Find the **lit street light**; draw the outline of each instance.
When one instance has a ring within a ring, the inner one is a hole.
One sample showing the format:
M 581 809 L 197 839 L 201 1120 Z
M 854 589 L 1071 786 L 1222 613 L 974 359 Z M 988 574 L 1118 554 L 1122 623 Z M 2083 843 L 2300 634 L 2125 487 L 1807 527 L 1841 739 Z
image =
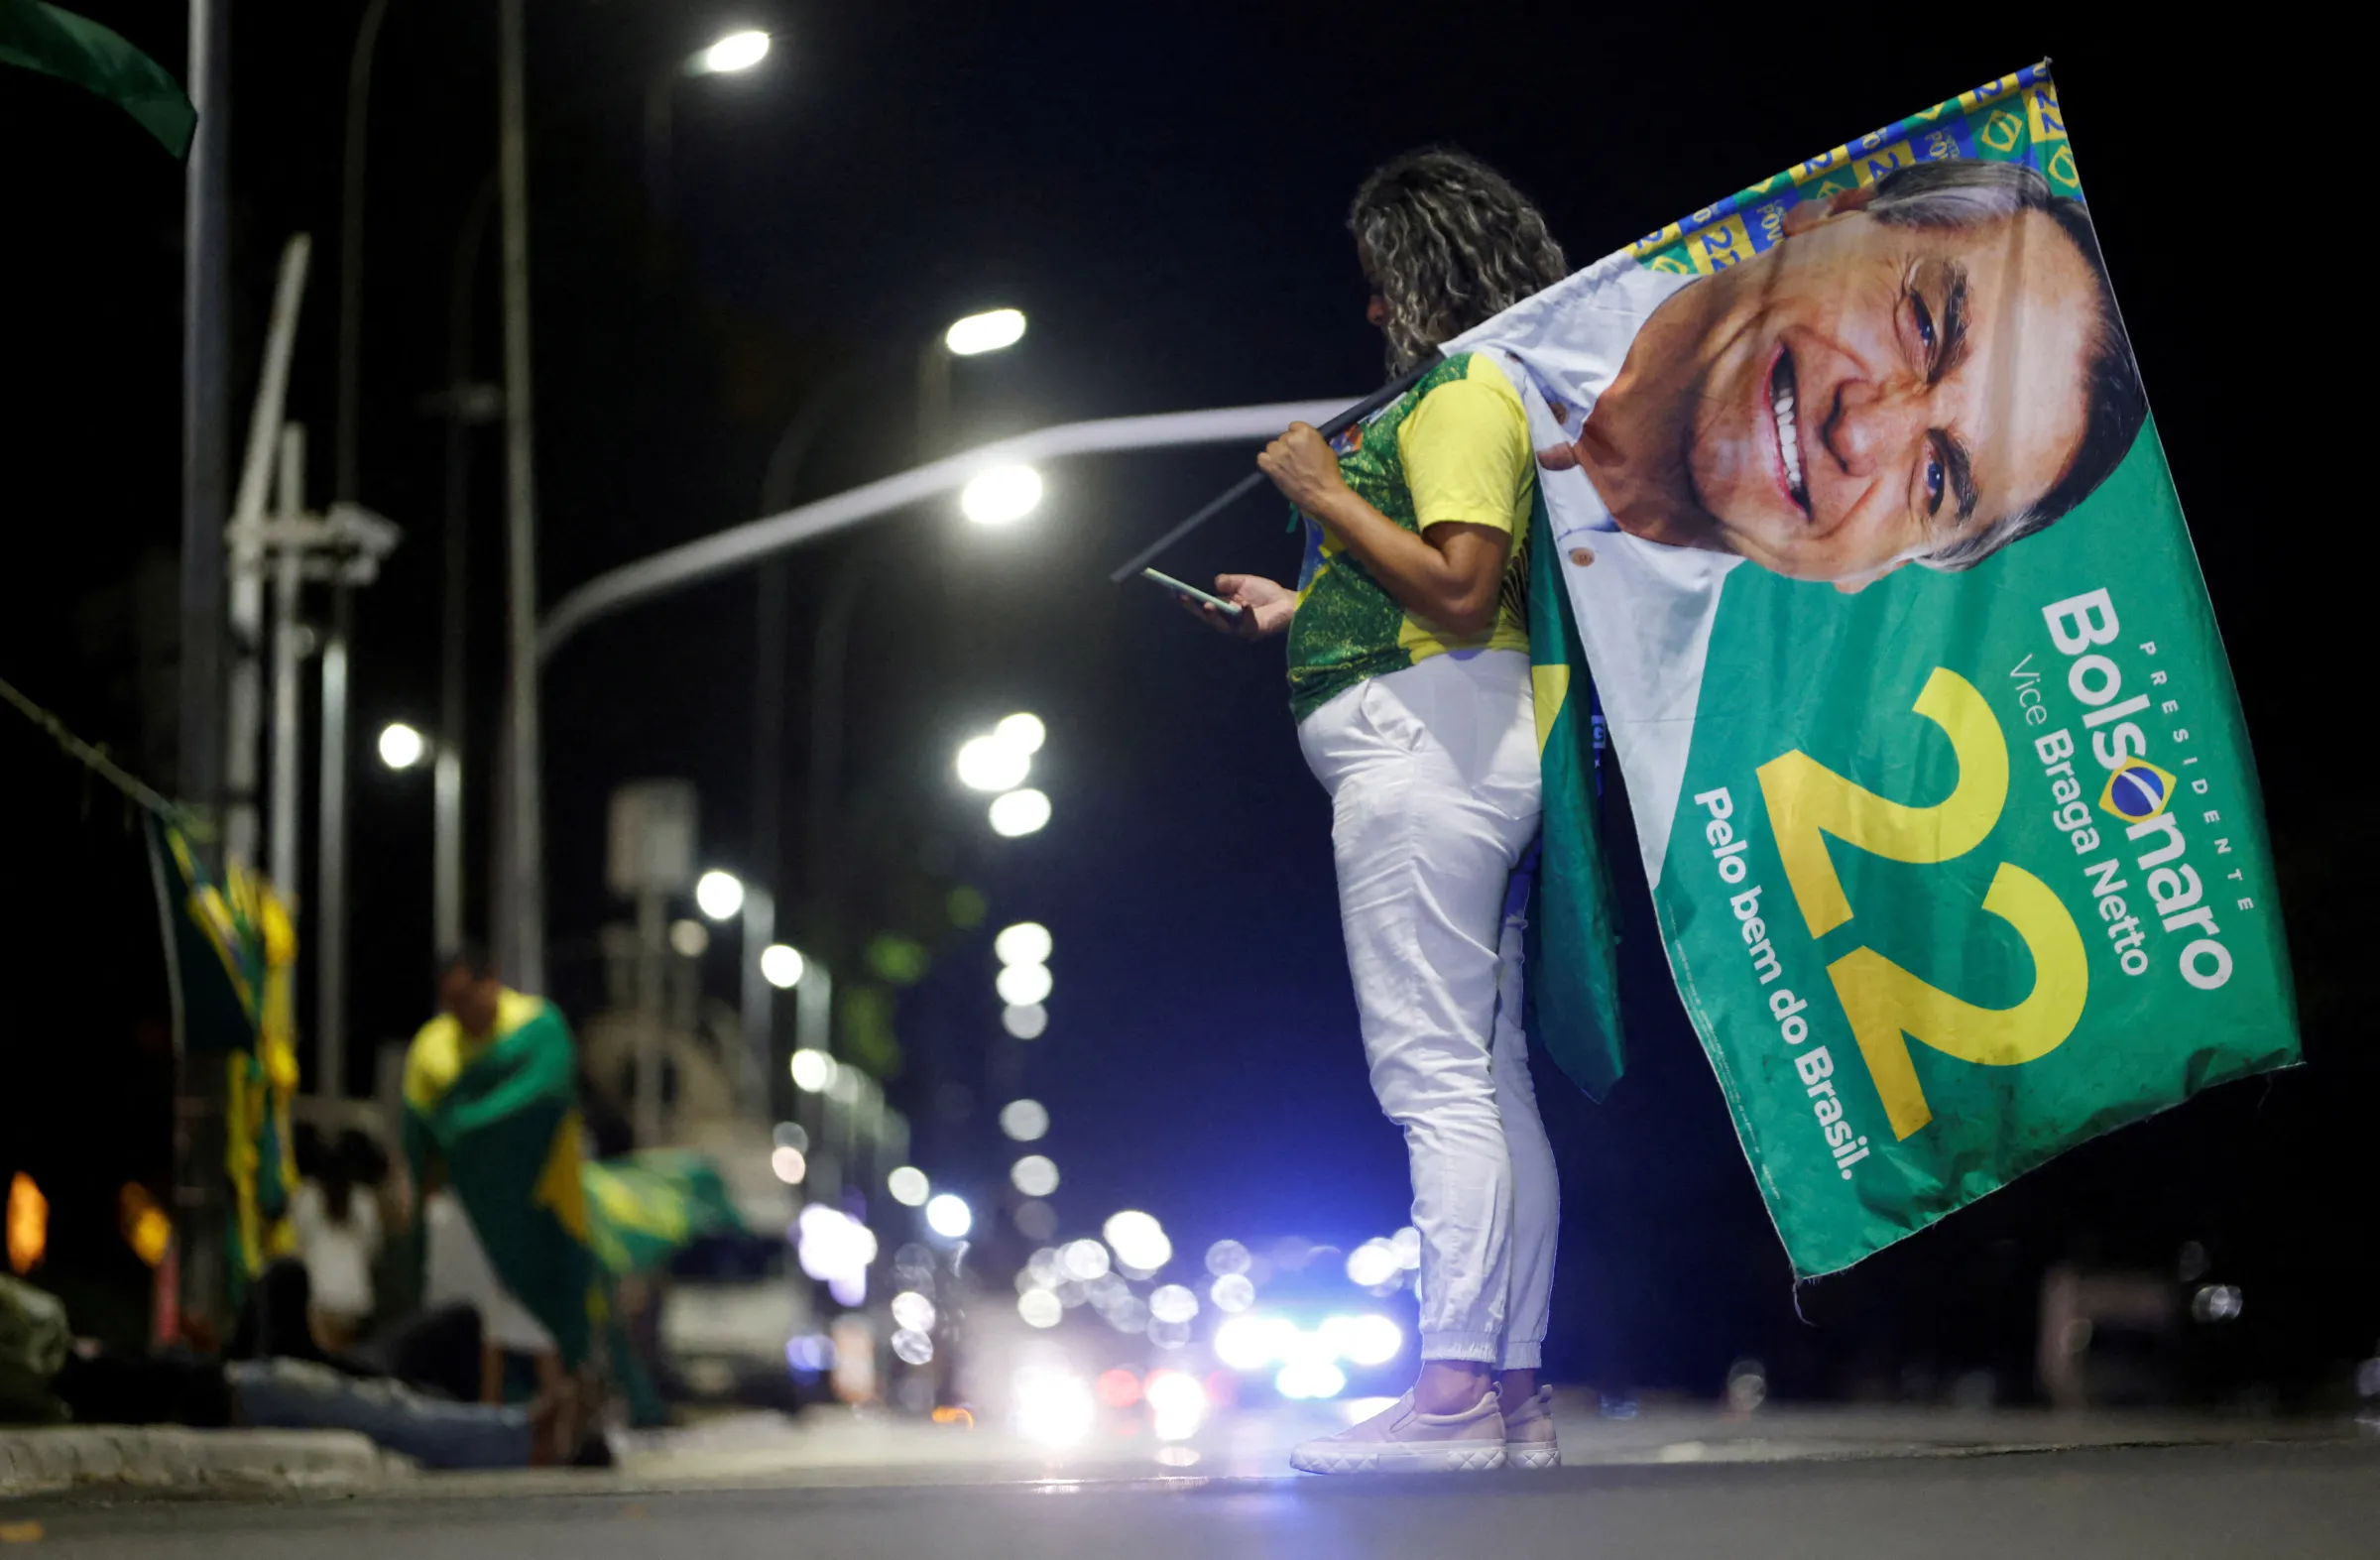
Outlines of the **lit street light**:
M 1047 928 L 1036 922 L 1013 923 L 1001 931 L 994 940 L 994 953 L 1003 966 L 1046 963 L 1053 952 L 1054 942 Z
M 789 1063 L 790 1076 L 797 1088 L 806 1093 L 821 1093 L 831 1086 L 839 1070 L 838 1065 L 831 1056 L 820 1050 L 804 1048 L 794 1051 Z
M 964 1238 L 972 1229 L 972 1213 L 967 1203 L 954 1193 L 940 1193 L 930 1198 L 925 1205 L 925 1218 L 929 1228 L 938 1236 L 953 1241 Z
M 1020 463 L 991 467 L 970 480 L 961 493 L 961 510 L 968 520 L 984 527 L 1000 527 L 1018 521 L 1038 507 L 1043 491 L 1042 480 L 1034 467 Z
M 1046 794 L 1038 789 L 1023 788 L 1010 791 L 996 798 L 990 805 L 988 817 L 994 831 L 1004 837 L 1014 838 L 1036 832 L 1046 825 L 1051 815 L 1051 804 Z
M 756 30 L 747 30 L 728 35 L 690 58 L 687 63 L 687 73 L 691 75 L 739 72 L 758 64 L 771 53 L 772 41 L 768 33 Z
M 890 1172 L 887 1179 L 889 1192 L 895 1201 L 905 1206 L 916 1207 L 923 1205 L 929 1196 L 930 1182 L 925 1173 L 913 1166 L 902 1165 Z
M 1026 327 L 1025 315 L 1019 309 L 1004 307 L 965 316 L 950 325 L 944 336 L 944 346 L 953 356 L 973 356 L 1008 348 L 1022 338 Z
M 384 728 L 378 739 L 378 751 L 383 764 L 395 771 L 409 770 L 421 761 L 428 748 L 422 734 L 413 726 L 402 722 L 393 722 Z
M 1005 1003 L 1013 1006 L 1022 1006 L 1042 1003 L 1052 992 L 1054 981 L 1047 967 L 1040 964 L 1016 964 L 1005 967 L 996 979 L 996 990 Z
M 697 882 L 695 890 L 696 902 L 703 914 L 715 921 L 725 921 L 735 916 L 745 903 L 746 890 L 742 882 L 732 874 L 715 869 L 703 873 Z
M 976 790 L 1003 792 L 1014 788 L 1026 779 L 1030 765 L 1030 755 L 1004 742 L 996 735 L 974 737 L 960 747 L 956 759 L 956 771 L 963 783 Z
M 790 989 L 797 985 L 804 975 L 805 962 L 801 954 L 790 946 L 781 943 L 771 945 L 762 950 L 759 959 L 761 972 L 770 985 L 779 990 Z

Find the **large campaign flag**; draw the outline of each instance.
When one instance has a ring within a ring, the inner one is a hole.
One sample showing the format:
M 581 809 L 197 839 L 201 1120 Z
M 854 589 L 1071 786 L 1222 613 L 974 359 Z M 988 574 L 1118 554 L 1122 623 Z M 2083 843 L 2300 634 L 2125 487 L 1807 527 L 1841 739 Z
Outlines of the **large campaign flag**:
M 1584 657 L 1625 780 L 1670 965 L 1792 1261 L 1806 1275 L 1842 1269 L 2083 1140 L 2217 1083 L 2299 1061 L 2292 991 L 2253 763 L 2218 634 L 2101 257 L 2052 79 L 2035 65 L 1811 160 L 1641 240 L 1448 344 L 1498 354 L 1524 392 L 1542 475 L 1537 670 L 1549 794 L 1540 1028 L 1556 1057 L 1599 1094 L 1617 1069 L 1615 1015 L 1542 983 L 1558 967 L 1608 971 L 1580 752 Z

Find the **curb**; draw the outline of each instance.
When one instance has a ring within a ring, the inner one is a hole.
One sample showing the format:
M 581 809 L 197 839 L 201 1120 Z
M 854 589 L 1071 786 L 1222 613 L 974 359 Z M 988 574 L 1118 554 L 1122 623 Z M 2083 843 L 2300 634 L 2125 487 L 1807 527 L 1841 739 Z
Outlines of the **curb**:
M 386 1452 L 358 1433 L 341 1431 L 236 1429 L 200 1430 L 178 1427 L 76 1426 L 0 1431 L 0 1500 L 98 1486 L 159 1492 L 256 1495 L 378 1489 L 413 1475 L 412 1461 Z

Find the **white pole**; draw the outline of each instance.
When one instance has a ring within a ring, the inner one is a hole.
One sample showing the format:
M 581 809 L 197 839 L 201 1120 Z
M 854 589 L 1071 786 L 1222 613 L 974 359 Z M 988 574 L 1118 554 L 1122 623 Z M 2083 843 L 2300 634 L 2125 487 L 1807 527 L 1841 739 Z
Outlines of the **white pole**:
M 298 615 L 303 551 L 296 533 L 302 519 L 303 428 L 285 423 L 281 437 L 276 517 L 284 532 L 274 550 L 274 616 L 270 804 L 268 809 L 269 879 L 285 900 L 296 895 L 301 833 L 299 811 L 300 707 Z
M 503 963 L 513 984 L 528 992 L 542 993 L 545 987 L 541 878 L 540 762 L 531 350 L 528 253 L 523 0 L 500 0 L 500 163 L 507 470 L 508 614 L 510 677 L 507 728 L 510 749 L 503 879 L 506 889 L 505 914 L 494 931 L 509 944 Z
M 263 710 L 264 549 L 259 539 L 284 412 L 289 368 L 310 252 L 310 239 L 303 233 L 293 236 L 283 254 L 240 481 L 229 526 L 233 560 L 230 621 L 233 657 L 225 736 L 225 853 L 227 858 L 255 867 L 260 843 L 257 792 Z
M 759 882 L 748 884 L 743 905 L 740 949 L 742 1055 L 734 1082 L 736 1094 L 747 1116 L 766 1121 L 768 1105 L 768 1066 L 773 1053 L 774 989 L 761 970 L 761 953 L 774 941 L 774 902 L 773 891 Z
M 549 611 L 536 637 L 536 655 L 547 659 L 580 628 L 605 615 L 957 490 L 988 466 L 1091 454 L 1268 439 L 1293 421 L 1324 422 L 1364 398 L 1246 406 L 1063 423 L 999 440 L 633 560 L 574 588 Z

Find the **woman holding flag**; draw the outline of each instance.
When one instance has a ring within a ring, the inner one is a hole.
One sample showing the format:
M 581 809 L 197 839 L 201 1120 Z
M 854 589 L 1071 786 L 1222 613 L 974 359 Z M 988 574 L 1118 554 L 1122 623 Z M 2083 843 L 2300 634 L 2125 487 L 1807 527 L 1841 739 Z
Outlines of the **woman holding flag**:
M 1286 631 L 1292 708 L 1308 764 L 1331 794 L 1343 923 L 1371 1085 L 1407 1140 L 1420 1242 L 1421 1373 L 1413 1388 L 1380 1416 L 1294 1450 L 1293 1466 L 1318 1473 L 1553 1466 L 1560 1459 L 1537 1371 L 1548 1311 L 1559 1201 L 1554 1162 L 1534 1102 L 1520 1018 L 1520 932 L 1525 900 L 1512 875 L 1537 834 L 1540 790 L 1526 625 L 1526 560 L 1537 471 L 1520 395 L 1491 356 L 1456 353 L 1334 445 L 1300 422 L 1265 449 L 1257 464 L 1304 518 L 1307 546 L 1297 590 L 1254 575 L 1223 574 L 1215 589 L 1242 612 L 1195 607 L 1215 627 L 1254 639 Z M 1463 154 L 1424 150 L 1377 169 L 1357 193 L 1349 219 L 1392 373 L 1405 374 L 1434 356 L 1440 344 L 1564 277 L 1564 258 L 1535 208 L 1496 173 Z

